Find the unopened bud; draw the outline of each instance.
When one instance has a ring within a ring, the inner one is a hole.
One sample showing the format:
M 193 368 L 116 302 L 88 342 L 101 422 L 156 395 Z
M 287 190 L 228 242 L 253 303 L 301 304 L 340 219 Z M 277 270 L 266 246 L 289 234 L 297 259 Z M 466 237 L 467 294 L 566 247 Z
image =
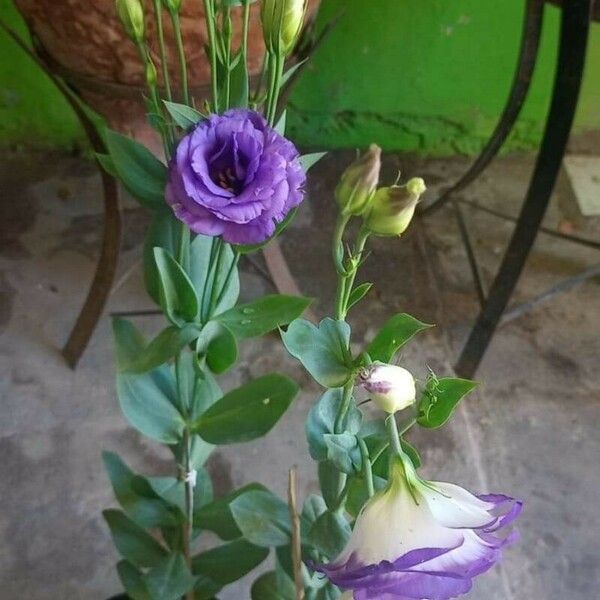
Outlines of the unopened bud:
M 285 57 L 290 54 L 296 43 L 303 25 L 306 4 L 306 0 L 262 0 L 261 18 L 265 43 L 268 51 Z
M 381 166 L 381 149 L 373 143 L 369 150 L 348 167 L 343 174 L 335 191 L 335 198 L 341 210 L 342 214 L 358 216 L 364 213 L 377 187 Z
M 365 227 L 376 235 L 387 236 L 398 236 L 405 232 L 413 218 L 417 204 L 421 196 L 427 190 L 422 178 L 412 178 L 405 186 L 394 186 L 380 189 L 375 193 L 370 206 L 370 210 L 365 220 Z
M 165 8 L 171 13 L 179 13 L 181 9 L 182 4 L 182 0 L 162 0 L 162 2 Z
M 117 13 L 124 27 L 127 34 L 134 43 L 139 44 L 143 42 L 145 34 L 144 12 L 140 0 L 116 0 L 116 7 Z
M 375 362 L 360 373 L 361 384 L 369 394 L 371 398 L 380 409 L 387 413 L 392 414 L 415 403 L 416 399 L 416 388 L 414 378 L 409 371 L 399 366 Z
M 145 76 L 147 85 L 154 88 L 157 84 L 157 71 L 155 66 L 149 56 L 145 68 Z

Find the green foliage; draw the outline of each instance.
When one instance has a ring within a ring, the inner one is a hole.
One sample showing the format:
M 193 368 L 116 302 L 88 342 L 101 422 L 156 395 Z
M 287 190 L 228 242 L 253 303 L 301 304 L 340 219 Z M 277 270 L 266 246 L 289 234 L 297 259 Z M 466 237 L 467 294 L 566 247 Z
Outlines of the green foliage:
M 278 576 L 275 570 L 264 574 L 255 581 L 251 589 L 251 600 L 295 600 L 295 589 L 292 582 L 287 577 L 284 579 Z
M 325 511 L 316 521 L 311 528 L 307 540 L 307 542 L 321 553 L 331 560 L 337 557 L 342 551 L 350 538 L 351 532 L 350 526 L 347 521 L 341 514 L 335 512 Z
M 244 538 L 256 545 L 268 548 L 274 546 L 281 546 L 289 543 L 291 534 L 290 516 L 288 506 L 276 496 L 267 490 L 255 490 L 241 495 L 231 502 L 230 507 L 234 519 Z
M 263 248 L 282 234 L 285 229 L 289 226 L 294 219 L 298 211 L 298 207 L 295 207 L 290 210 L 285 218 L 277 224 L 273 235 L 268 239 L 261 243 L 244 245 L 237 245 L 236 248 L 239 253 L 243 255 L 255 252 Z
M 345 432 L 340 434 L 328 434 L 324 435 L 324 439 L 327 449 L 327 460 L 330 462 L 340 471 L 347 474 L 352 474 L 356 471 L 360 470 L 362 462 L 357 437 L 349 432 Z
M 145 480 L 131 471 L 118 455 L 108 452 L 103 452 L 103 461 L 117 500 L 129 518 L 142 527 L 147 528 L 177 526 L 181 523 L 180 515 L 162 500 L 155 492 L 150 485 L 145 485 Z
M 157 247 L 153 250 L 158 272 L 160 285 L 160 305 L 172 323 L 179 325 L 183 322 L 194 322 L 199 314 L 199 301 L 193 284 L 188 275 L 172 256 L 163 248 Z
M 230 99 L 229 104 L 230 108 L 238 107 L 241 108 L 248 108 L 249 84 L 249 79 L 247 65 L 241 50 L 232 61 L 232 67 L 230 70 Z
M 122 560 L 117 565 L 117 570 L 122 584 L 129 597 L 133 600 L 152 600 L 150 593 L 143 579 L 143 573 L 127 560 Z
M 474 389 L 478 385 L 476 382 L 464 379 L 454 378 L 445 378 L 439 379 L 433 374 L 428 380 L 425 388 L 419 401 L 417 422 L 423 427 L 432 429 L 440 427 L 446 423 L 461 399 Z
M 230 444 L 251 441 L 268 433 L 286 411 L 298 391 L 298 385 L 292 380 L 280 374 L 270 374 L 252 381 L 228 393 L 207 410 L 193 423 L 192 428 L 205 440 L 214 444 Z
M 190 572 L 186 564 L 184 557 L 180 554 L 171 554 L 163 559 L 150 570 L 144 578 L 145 583 L 153 600 L 179 600 L 187 592 L 195 586 L 196 579 Z
M 162 366 L 142 374 L 124 372 L 120 370 L 117 374 L 117 392 L 122 411 L 131 425 L 146 436 L 166 444 L 175 444 L 180 440 L 184 426 L 184 420 L 177 408 L 177 394 L 173 377 L 167 366 Z M 119 369 L 125 368 L 144 347 L 144 339 L 131 323 L 122 319 L 113 319 L 113 325 Z
M 305 428 L 311 456 L 314 460 L 323 461 L 329 458 L 329 444 L 326 439 L 327 435 L 334 434 L 337 416 L 342 402 L 343 391 L 339 388 L 335 388 L 326 391 L 315 405 L 311 409 L 305 424 Z M 341 426 L 341 431 L 354 435 L 359 432 L 362 421 L 362 415 L 353 402 Z
M 210 599 L 224 587 L 243 577 L 264 561 L 269 554 L 269 549 L 256 546 L 244 540 L 240 539 L 199 554 L 193 557 L 192 566 L 192 572 L 199 577 L 195 593 L 196 600 Z
M 368 346 L 367 352 L 373 361 L 380 361 L 386 363 L 390 362 L 398 350 L 420 331 L 430 328 L 432 325 L 426 324 L 405 313 L 401 313 L 396 315 L 387 321 L 375 338 Z
M 164 205 L 164 194 L 167 178 L 167 168 L 146 147 L 130 138 L 111 130 L 106 130 L 105 139 L 114 170 L 125 187 L 142 204 L 151 208 L 159 208 Z
M 158 565 L 167 554 L 163 546 L 142 528 L 131 520 L 122 512 L 118 510 L 105 510 L 103 515 L 108 525 L 115 545 L 121 556 L 137 567 L 152 567 Z
M 243 339 L 261 336 L 291 322 L 302 314 L 313 300 L 307 298 L 281 295 L 270 295 L 248 304 L 237 306 L 215 317 L 217 321 L 223 324 L 239 338 Z
M 351 330 L 347 323 L 327 318 L 320 322 L 318 327 L 303 319 L 298 319 L 289 324 L 287 331 L 281 333 L 284 344 L 291 355 L 298 359 L 318 383 L 325 387 L 336 388 L 343 386 L 352 375 L 352 360 L 348 348 Z
M 334 510 L 336 506 L 340 489 L 339 491 L 338 469 L 330 461 L 323 461 L 318 463 L 318 474 L 319 482 L 322 494 L 328 508 Z
M 300 162 L 304 171 L 306 173 L 316 164 L 328 153 L 325 152 L 319 152 L 315 153 L 312 153 L 304 155 L 300 157 Z
M 265 487 L 257 483 L 251 483 L 223 497 L 217 499 L 202 507 L 195 511 L 194 520 L 199 526 L 216 534 L 222 539 L 226 541 L 235 540 L 243 535 L 233 516 L 230 505 L 236 499 L 252 492 L 261 491 L 266 491 Z
M 184 130 L 188 130 L 207 117 L 192 107 L 186 105 L 163 100 L 164 105 L 176 124 Z
M 369 292 L 372 289 L 373 285 L 372 283 L 364 283 L 354 288 L 349 297 L 347 305 L 347 309 L 348 311 L 362 300 Z
M 154 247 L 160 247 L 173 256 L 176 254 L 181 233 L 181 224 L 176 218 L 171 210 L 165 207 L 164 209 L 157 210 L 154 215 L 145 237 L 143 252 L 144 280 L 145 286 L 149 295 L 156 304 L 160 306 L 160 283 L 158 271 L 154 255 Z

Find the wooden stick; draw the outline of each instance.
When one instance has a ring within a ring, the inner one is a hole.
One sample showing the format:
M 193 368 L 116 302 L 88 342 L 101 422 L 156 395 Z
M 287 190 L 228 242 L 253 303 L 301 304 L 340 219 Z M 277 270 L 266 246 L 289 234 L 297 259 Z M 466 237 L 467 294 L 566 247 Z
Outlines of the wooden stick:
M 292 526 L 292 560 L 294 572 L 294 580 L 296 591 L 296 600 L 304 600 L 305 596 L 302 574 L 301 536 L 300 519 L 297 509 L 296 492 L 297 484 L 296 469 L 294 468 L 289 470 L 289 479 L 288 494 L 289 508 Z

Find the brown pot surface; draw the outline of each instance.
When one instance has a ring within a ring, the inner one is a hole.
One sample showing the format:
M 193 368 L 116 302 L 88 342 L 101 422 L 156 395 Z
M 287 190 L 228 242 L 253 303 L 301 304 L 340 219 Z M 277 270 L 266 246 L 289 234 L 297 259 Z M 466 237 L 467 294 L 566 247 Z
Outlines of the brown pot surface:
M 140 117 L 139 91 L 126 88 L 143 86 L 144 80 L 143 70 L 135 47 L 125 34 L 115 11 L 114 0 L 97 0 L 93 2 L 78 0 L 15 0 L 30 28 L 39 39 L 45 51 L 56 65 L 79 89 L 91 106 L 110 119 L 112 125 L 124 130 Z M 210 69 L 204 50 L 207 40 L 202 0 L 184 0 L 181 15 L 181 20 L 191 87 L 203 87 L 210 81 Z M 259 2 L 252 5 L 249 41 L 249 69 L 255 75 L 261 68 L 264 46 L 259 18 Z M 179 68 L 171 24 L 167 13 L 163 13 L 163 18 L 171 77 L 174 87 L 180 83 Z M 151 0 L 144 0 L 149 44 L 155 62 L 159 64 L 158 47 Z M 234 48 L 240 47 L 242 20 L 241 7 L 233 10 L 234 30 Z M 314 12 L 320 0 L 309 0 L 310 12 Z

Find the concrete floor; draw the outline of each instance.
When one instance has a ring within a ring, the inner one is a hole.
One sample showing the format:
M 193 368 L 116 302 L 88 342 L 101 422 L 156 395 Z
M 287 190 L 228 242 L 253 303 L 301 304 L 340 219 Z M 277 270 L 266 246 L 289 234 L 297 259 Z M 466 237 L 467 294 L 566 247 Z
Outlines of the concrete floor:
M 0 463 L 0 600 L 103 600 L 120 589 L 113 565 L 117 559 L 100 512 L 114 503 L 100 460 L 101 449 L 116 450 L 138 469 L 155 474 L 167 474 L 170 465 L 164 452 L 129 429 L 120 414 L 113 387 L 113 363 L 108 316 L 104 318 L 78 369 L 72 373 L 58 353 L 84 297 L 94 266 L 102 217 L 98 177 L 90 164 L 74 157 L 6 151 L 0 158 L 0 370 L 1 374 Z M 600 281 L 596 278 L 500 328 L 477 377 L 485 384 L 462 408 L 452 423 L 435 433 L 417 432 L 412 441 L 422 450 L 427 476 L 458 482 L 477 491 L 500 491 L 525 499 L 526 507 L 520 526 L 523 540 L 506 554 L 505 563 L 477 582 L 472 600 L 593 600 L 600 590 L 599 435 Z M 377 241 L 363 278 L 377 284 L 361 315 L 353 319 L 356 339 L 367 338 L 393 312 L 406 311 L 440 326 L 409 346 L 403 358 L 422 377 L 428 364 L 439 373 L 448 373 L 477 310 L 467 263 L 451 210 L 443 210 L 415 226 L 403 241 Z M 303 494 L 317 489 L 315 470 L 308 460 L 302 422 L 319 390 L 285 353 L 275 337 L 244 345 L 242 362 L 234 375 L 227 376 L 223 386 L 230 387 L 247 377 L 278 369 L 293 376 L 304 386 L 302 394 L 274 432 L 260 442 L 218 451 L 209 463 L 220 492 L 255 479 L 283 493 L 289 466 L 298 464 Z M 284 250 L 304 292 L 323 299 L 316 308 L 321 315 L 330 311 L 333 282 L 327 252 L 333 217 L 330 196 L 338 174 L 349 154 L 329 157 L 313 172 L 310 197 L 284 242 Z M 541 235 L 514 300 L 522 301 L 599 261 L 595 251 Z M 142 288 L 139 264 L 140 246 L 147 217 L 129 200 L 125 205 L 124 254 L 108 311 L 149 308 Z M 531 156 L 502 158 L 462 196 L 515 215 L 531 168 Z M 511 224 L 465 208 L 487 283 L 492 277 L 511 230 Z M 566 176 L 561 177 L 546 224 L 598 239 L 600 219 L 582 219 Z M 431 187 L 453 180 L 465 165 L 465 161 L 422 161 L 387 157 L 386 172 L 390 180 L 400 165 L 405 176 L 423 175 Z M 248 298 L 272 289 L 258 268 L 246 262 L 243 273 L 244 295 Z M 247 581 L 220 594 L 222 600 L 248 598 Z M 160 319 L 143 318 L 138 323 L 151 332 L 161 327 Z

